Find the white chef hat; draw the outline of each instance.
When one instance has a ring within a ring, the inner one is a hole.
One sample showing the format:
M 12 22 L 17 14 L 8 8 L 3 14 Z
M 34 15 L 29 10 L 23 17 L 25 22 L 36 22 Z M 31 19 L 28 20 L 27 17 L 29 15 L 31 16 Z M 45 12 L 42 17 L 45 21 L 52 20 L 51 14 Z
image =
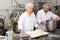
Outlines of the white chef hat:
M 46 3 L 42 6 L 44 7 L 47 6 L 52 7 L 51 4 Z
M 25 6 L 25 10 L 26 9 L 30 6 L 34 6 L 34 4 L 33 3 L 29 3 Z

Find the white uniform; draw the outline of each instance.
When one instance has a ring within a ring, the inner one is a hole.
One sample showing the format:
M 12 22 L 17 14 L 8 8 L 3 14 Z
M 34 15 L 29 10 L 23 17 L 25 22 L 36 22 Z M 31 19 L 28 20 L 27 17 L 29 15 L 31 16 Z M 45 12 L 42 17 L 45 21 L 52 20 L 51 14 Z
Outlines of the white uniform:
M 45 30 L 46 30 L 46 25 L 45 24 L 41 24 L 41 20 L 51 20 L 51 18 L 54 19 L 57 17 L 59 18 L 59 17 L 50 11 L 46 12 L 48 13 L 46 14 L 43 9 L 41 11 L 40 9 L 37 13 L 37 20 L 40 26 Z
M 20 29 L 24 29 L 24 31 L 33 31 L 34 27 L 35 27 L 39 26 L 37 25 L 34 13 L 32 11 L 31 17 L 29 17 L 26 11 L 19 17 L 18 26 L 19 31 Z

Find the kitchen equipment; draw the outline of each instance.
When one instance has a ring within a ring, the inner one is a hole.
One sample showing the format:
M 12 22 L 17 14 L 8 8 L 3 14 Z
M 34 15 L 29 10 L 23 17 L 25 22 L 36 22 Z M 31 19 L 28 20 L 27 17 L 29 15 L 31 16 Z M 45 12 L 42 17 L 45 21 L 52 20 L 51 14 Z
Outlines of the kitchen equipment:
M 25 33 L 30 35 L 32 39 L 33 38 L 34 38 L 42 36 L 49 35 L 49 33 L 39 29 L 34 30 L 36 31 L 31 31 L 25 32 Z
M 5 36 L 0 36 L 0 40 L 7 40 L 7 37 Z
M 56 22 L 53 20 L 46 20 L 47 24 L 46 26 L 48 31 L 55 31 L 56 27 Z
M 7 39 L 9 40 L 13 40 L 13 32 L 14 31 L 10 30 L 6 32 Z
M 7 30 L 5 27 L 4 22 L 5 24 L 5 17 L 2 15 L 0 15 L 0 35 L 5 35 L 5 34 Z
M 26 34 L 25 35 L 19 34 L 18 35 L 20 38 L 20 40 L 31 40 L 31 39 L 30 35 Z

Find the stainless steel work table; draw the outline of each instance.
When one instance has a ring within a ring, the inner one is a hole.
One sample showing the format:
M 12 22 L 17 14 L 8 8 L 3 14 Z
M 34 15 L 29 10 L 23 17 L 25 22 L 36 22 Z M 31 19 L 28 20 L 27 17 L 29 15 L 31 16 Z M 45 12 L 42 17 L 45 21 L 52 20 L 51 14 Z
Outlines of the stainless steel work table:
M 50 34 L 48 35 L 37 37 L 35 38 L 31 38 L 31 40 L 60 40 L 60 29 L 59 29 L 54 32 L 50 32 Z M 18 34 L 14 35 L 14 36 L 13 40 L 19 40 L 19 37 L 16 35 Z

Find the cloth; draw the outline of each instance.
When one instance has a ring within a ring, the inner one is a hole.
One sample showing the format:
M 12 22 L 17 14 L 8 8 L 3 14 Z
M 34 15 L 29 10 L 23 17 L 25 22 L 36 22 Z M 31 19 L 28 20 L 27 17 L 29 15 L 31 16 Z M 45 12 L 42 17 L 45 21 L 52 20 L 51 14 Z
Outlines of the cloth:
M 36 21 L 36 19 L 34 14 L 33 11 L 30 17 L 29 18 L 27 11 L 26 11 L 19 17 L 18 26 L 19 31 L 20 29 L 24 29 L 24 31 L 33 31 L 34 27 L 37 27 L 38 25 Z
M 59 18 L 59 17 L 50 11 L 46 12 L 48 13 L 46 14 L 43 9 L 42 9 L 38 11 L 37 14 L 37 19 L 38 23 L 41 27 L 42 28 L 45 30 L 46 30 L 46 25 L 45 24 L 41 24 L 41 20 L 49 20 L 53 19 L 53 21 L 56 17 Z

